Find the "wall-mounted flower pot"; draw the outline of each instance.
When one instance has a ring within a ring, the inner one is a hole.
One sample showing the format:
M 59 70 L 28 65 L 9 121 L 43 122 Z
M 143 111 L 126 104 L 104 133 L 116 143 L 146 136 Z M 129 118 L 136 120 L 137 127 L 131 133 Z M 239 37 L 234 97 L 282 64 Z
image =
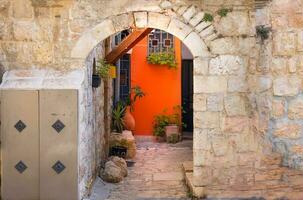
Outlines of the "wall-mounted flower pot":
M 101 79 L 99 75 L 92 75 L 92 87 L 95 88 L 99 87 L 101 83 Z
M 114 79 L 115 77 L 116 79 L 116 66 L 111 66 L 110 69 L 110 77 Z

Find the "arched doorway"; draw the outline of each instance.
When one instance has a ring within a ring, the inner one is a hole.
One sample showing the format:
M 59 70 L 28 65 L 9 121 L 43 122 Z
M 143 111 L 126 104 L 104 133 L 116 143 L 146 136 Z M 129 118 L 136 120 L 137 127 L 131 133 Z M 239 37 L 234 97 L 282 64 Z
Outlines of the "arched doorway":
M 199 103 L 194 106 L 194 124 L 199 124 L 201 121 L 201 112 L 198 107 L 201 102 L 202 93 L 211 93 L 213 89 L 206 85 L 210 84 L 211 85 L 218 80 L 221 81 L 220 77 L 211 77 L 203 76 L 208 66 L 208 62 L 211 55 L 206 44 L 203 40 L 203 32 L 205 38 L 210 40 L 216 37 L 216 34 L 213 27 L 210 22 L 205 22 L 201 19 L 194 23 L 198 24 L 201 23 L 200 27 L 196 28 L 187 24 L 186 23 L 184 18 L 155 12 L 132 12 L 128 13 L 120 14 L 109 17 L 86 33 L 79 38 L 72 51 L 71 55 L 73 59 L 80 59 L 85 60 L 91 51 L 101 42 L 110 36 L 115 34 L 121 31 L 132 27 L 141 28 L 154 28 L 163 30 L 179 38 L 188 48 L 191 52 L 194 58 L 193 67 L 194 75 L 194 102 Z M 208 146 L 201 143 L 201 134 L 196 130 L 200 128 L 198 125 L 194 126 L 194 134 L 193 138 L 194 144 L 194 176 L 200 174 L 200 170 L 202 169 L 201 152 L 207 152 Z M 215 92 L 224 91 L 224 79 L 222 87 L 214 88 Z M 205 87 L 200 82 L 206 78 Z M 207 124 L 202 128 L 207 128 Z M 214 121 L 217 119 L 210 119 Z M 219 123 L 218 121 L 213 123 Z M 89 76 L 92 75 L 88 73 Z

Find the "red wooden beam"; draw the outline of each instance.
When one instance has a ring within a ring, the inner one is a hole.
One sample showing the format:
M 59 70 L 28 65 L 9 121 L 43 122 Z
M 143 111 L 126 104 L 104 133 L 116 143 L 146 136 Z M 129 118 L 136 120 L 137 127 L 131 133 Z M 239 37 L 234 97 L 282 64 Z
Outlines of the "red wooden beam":
M 105 59 L 107 63 L 113 64 L 126 53 L 132 48 L 146 36 L 154 29 L 151 28 L 148 28 L 144 29 L 136 29 L 129 35 L 115 48 L 109 53 L 105 56 Z

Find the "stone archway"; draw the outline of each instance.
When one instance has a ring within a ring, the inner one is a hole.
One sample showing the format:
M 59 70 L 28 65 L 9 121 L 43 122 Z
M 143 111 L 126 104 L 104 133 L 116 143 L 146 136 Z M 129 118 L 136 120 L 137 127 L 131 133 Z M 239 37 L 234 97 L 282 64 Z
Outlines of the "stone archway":
M 89 53 L 103 40 L 114 34 L 131 27 L 146 28 L 155 28 L 163 30 L 176 36 L 187 46 L 194 56 L 194 137 L 193 156 L 194 162 L 193 183 L 196 188 L 197 195 L 202 196 L 206 194 L 204 188 L 212 183 L 216 176 L 213 171 L 214 165 L 220 170 L 235 164 L 236 153 L 229 147 L 230 139 L 223 135 L 224 131 L 223 123 L 225 118 L 223 109 L 217 109 L 207 108 L 206 101 L 212 101 L 213 97 L 218 102 L 217 95 L 228 96 L 228 79 L 224 71 L 230 69 L 223 69 L 223 74 L 221 62 L 231 62 L 230 65 L 234 64 L 241 68 L 242 60 L 234 56 L 229 56 L 213 59 L 217 55 L 210 53 L 210 43 L 219 37 L 212 22 L 203 21 L 204 12 L 196 10 L 196 6 L 187 6 L 176 12 L 154 12 L 142 11 L 117 14 L 108 17 L 85 33 L 79 38 L 71 52 L 71 58 L 76 59 L 85 60 Z M 236 91 L 230 91 L 234 94 L 228 99 L 231 105 L 228 106 L 238 106 L 237 103 L 241 106 L 245 107 L 243 99 L 239 96 L 235 95 Z M 242 146 L 247 145 L 250 151 L 254 151 L 255 146 L 249 144 L 249 142 L 255 142 L 253 136 L 246 130 L 245 138 L 253 139 Z M 213 65 L 219 72 L 209 73 L 209 63 L 213 61 Z M 240 120 L 244 121 L 242 126 L 248 126 L 248 117 Z M 234 139 L 238 142 L 243 142 L 243 135 Z M 230 112 L 234 112 L 234 109 L 230 108 Z M 235 125 L 237 119 L 235 119 L 233 126 Z M 217 105 L 220 107 L 224 105 Z M 238 112 L 236 108 L 235 112 Z
M 267 102 L 258 92 L 262 84 L 248 82 L 255 79 L 256 75 L 248 73 L 254 65 L 254 61 L 259 58 L 252 53 L 256 48 L 256 39 L 253 24 L 249 24 L 250 17 L 248 12 L 234 11 L 225 18 L 216 16 L 213 23 L 202 20 L 205 13 L 193 5 L 185 5 L 173 6 L 171 3 L 168 9 L 162 4 L 161 11 L 144 11 L 135 9 L 128 12 L 117 13 L 107 17 L 98 24 L 82 34 L 75 44 L 71 52 L 71 58 L 83 62 L 91 50 L 95 48 L 97 44 L 106 38 L 116 33 L 134 26 L 140 28 L 157 28 L 175 35 L 187 46 L 194 56 L 194 119 L 193 172 L 192 185 L 196 196 L 225 197 L 229 198 L 238 197 L 251 197 L 255 196 L 268 197 L 273 193 L 279 196 L 273 188 L 266 189 L 271 183 L 272 177 L 265 175 L 275 173 L 282 177 L 285 169 L 277 168 L 276 172 L 271 168 L 280 164 L 282 158 L 277 154 L 272 154 L 271 145 L 263 138 L 264 127 L 268 127 L 268 122 L 262 118 L 263 107 L 258 105 Z M 285 187 L 285 192 L 290 188 Z
M 131 13 L 123 14 L 113 16 L 106 19 L 102 22 L 90 30 L 82 35 L 72 50 L 71 55 L 72 58 L 80 58 L 85 59 L 91 50 L 100 42 L 112 35 L 121 31 L 129 28 L 133 26 L 140 28 L 155 28 L 163 30 L 172 34 L 177 37 L 185 44 L 186 44 L 191 51 L 194 57 L 209 58 L 210 54 L 204 41 L 202 40 L 206 38 L 204 38 L 199 35 L 199 32 L 179 19 L 174 17 L 169 16 L 162 13 L 148 12 L 135 12 Z M 215 31 L 211 25 L 206 23 L 205 27 L 209 33 L 206 36 L 210 34 L 215 34 Z M 214 37 L 216 35 L 211 35 Z M 208 30 L 211 29 L 211 32 Z
M 109 17 L 82 35 L 77 42 L 71 52 L 71 57 L 75 59 L 81 59 L 85 60 L 92 49 L 105 39 L 114 34 L 131 27 L 146 28 L 155 28 L 163 30 L 177 36 L 189 49 L 192 52 L 194 59 L 194 121 L 196 125 L 194 125 L 194 167 L 195 165 L 194 175 L 197 176 L 197 180 L 200 179 L 201 170 L 205 160 L 202 153 L 207 152 L 209 138 L 203 138 L 203 137 L 198 129 L 200 128 L 199 124 L 204 116 L 201 111 L 203 111 L 201 99 L 203 93 L 224 92 L 227 86 L 227 80 L 214 76 L 211 77 L 206 75 L 209 62 L 211 55 L 209 48 L 205 42 L 209 42 L 217 37 L 214 27 L 210 22 L 205 22 L 202 20 L 203 12 L 196 13 L 194 5 L 182 16 L 177 16 L 180 15 L 176 13 L 166 14 L 168 13 L 150 12 L 133 12 L 120 14 Z M 211 123 L 215 123 L 216 117 L 210 116 L 211 117 L 210 121 L 205 123 L 203 128 L 213 128 Z M 187 16 L 197 14 L 195 18 L 191 20 L 186 20 Z

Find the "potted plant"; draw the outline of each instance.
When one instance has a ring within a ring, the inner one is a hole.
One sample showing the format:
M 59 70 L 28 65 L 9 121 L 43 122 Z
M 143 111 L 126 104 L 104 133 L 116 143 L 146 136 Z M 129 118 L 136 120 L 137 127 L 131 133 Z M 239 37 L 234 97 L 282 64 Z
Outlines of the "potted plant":
M 153 133 L 156 137 L 157 142 L 158 141 L 166 141 L 170 143 L 177 143 L 179 140 L 180 142 L 181 134 L 180 134 L 182 126 L 187 126 L 183 123 L 182 123 L 180 119 L 181 119 L 180 112 L 182 112 L 182 108 L 179 106 L 175 106 L 174 109 L 174 113 L 172 114 L 166 114 L 166 111 L 162 114 L 155 116 L 154 124 L 153 129 Z
M 168 115 L 162 114 L 158 115 L 156 115 L 154 121 L 153 129 L 153 133 L 156 138 L 157 141 L 160 142 L 164 142 L 165 140 L 165 127 L 169 125 L 170 120 Z
M 99 59 L 96 64 L 95 59 L 94 61 L 93 68 L 92 83 L 92 87 L 96 88 L 100 86 L 101 82 L 101 78 L 105 79 L 110 78 L 110 75 L 111 65 L 107 63 L 104 59 Z
M 147 60 L 150 64 L 160 65 L 164 65 L 168 66 L 169 69 L 176 69 L 177 67 L 177 63 L 175 57 L 175 53 L 172 51 L 169 51 L 165 52 L 154 52 L 148 55 Z
M 180 135 L 179 126 L 176 124 L 170 124 L 166 126 L 165 127 L 165 131 L 166 141 L 169 143 L 176 143 L 180 141 Z
M 115 132 L 120 133 L 122 133 L 125 123 L 124 122 L 124 118 L 123 120 L 125 113 L 126 107 L 124 106 L 122 102 L 118 102 L 114 109 L 113 108 L 112 115 L 112 128 Z
M 136 100 L 141 98 L 145 96 L 145 94 L 139 86 L 134 86 L 136 87 L 131 88 L 131 90 L 125 103 L 126 104 L 126 108 L 124 118 L 123 117 L 125 124 L 125 129 L 131 131 L 133 131 L 135 128 L 135 120 L 131 112 L 134 108 L 134 104 L 136 101 Z
M 166 141 L 170 143 L 176 143 L 180 141 L 181 137 L 181 131 L 182 127 L 186 127 L 186 123 L 185 125 L 182 121 L 181 123 L 181 117 L 180 113 L 183 112 L 182 107 L 178 105 L 173 108 L 174 112 L 169 118 L 169 123 L 165 128 Z
M 126 108 L 122 102 L 118 102 L 112 112 L 112 130 L 115 132 L 111 134 L 122 134 L 124 127 L 124 117 Z M 126 157 L 127 153 L 127 146 L 119 143 L 116 143 L 110 147 L 110 156 L 118 156 L 124 158 Z

